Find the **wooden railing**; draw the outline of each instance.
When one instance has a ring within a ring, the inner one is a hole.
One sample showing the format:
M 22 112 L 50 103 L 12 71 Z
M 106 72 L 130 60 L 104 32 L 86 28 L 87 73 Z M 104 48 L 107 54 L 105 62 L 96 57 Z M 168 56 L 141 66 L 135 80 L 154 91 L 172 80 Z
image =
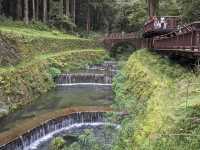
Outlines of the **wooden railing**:
M 194 52 L 200 52 L 200 22 L 195 22 L 195 23 L 181 27 L 180 30 L 175 31 L 177 32 L 170 33 L 170 34 L 155 38 L 153 42 L 154 48 L 155 49 L 160 49 L 177 50 L 181 50 Z
M 130 33 L 125 33 L 121 32 L 123 33 L 116 33 L 106 34 L 104 38 L 105 39 L 132 39 L 140 37 L 139 36 L 139 34 L 134 32 Z

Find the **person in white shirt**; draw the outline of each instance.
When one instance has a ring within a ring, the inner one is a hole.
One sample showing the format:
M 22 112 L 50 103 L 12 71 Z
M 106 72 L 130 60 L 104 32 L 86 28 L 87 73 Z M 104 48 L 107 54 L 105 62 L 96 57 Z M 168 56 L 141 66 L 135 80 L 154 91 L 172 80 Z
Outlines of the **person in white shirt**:
M 164 17 L 161 17 L 161 22 L 160 20 L 161 26 L 162 29 L 166 29 L 167 25 Z

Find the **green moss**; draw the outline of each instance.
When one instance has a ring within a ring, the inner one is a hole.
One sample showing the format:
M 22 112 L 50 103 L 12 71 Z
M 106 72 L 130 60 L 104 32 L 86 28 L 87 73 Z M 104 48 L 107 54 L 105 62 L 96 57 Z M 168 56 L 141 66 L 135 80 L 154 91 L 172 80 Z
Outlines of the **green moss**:
M 118 144 L 121 145 L 125 145 L 131 149 L 155 149 L 164 148 L 154 146 L 154 144 L 160 141 L 162 136 L 167 134 L 176 133 L 176 129 L 180 127 L 178 124 L 183 117 L 184 119 L 186 112 L 186 100 L 188 100 L 188 105 L 193 108 L 194 104 L 193 101 L 199 97 L 194 91 L 198 91 L 200 84 L 192 85 L 192 84 L 188 86 L 188 83 L 198 83 L 200 77 L 198 77 L 186 69 L 177 64 L 176 64 L 165 58 L 162 58 L 160 55 L 154 54 L 146 50 L 139 50 L 132 55 L 123 69 L 121 74 L 115 80 L 114 85 L 114 89 L 116 92 L 116 107 L 125 110 L 129 111 L 131 115 L 131 121 L 125 123 L 124 127 L 133 129 L 132 134 L 122 133 L 122 138 L 124 134 L 126 140 L 124 140 Z M 184 145 L 184 142 L 180 143 Z

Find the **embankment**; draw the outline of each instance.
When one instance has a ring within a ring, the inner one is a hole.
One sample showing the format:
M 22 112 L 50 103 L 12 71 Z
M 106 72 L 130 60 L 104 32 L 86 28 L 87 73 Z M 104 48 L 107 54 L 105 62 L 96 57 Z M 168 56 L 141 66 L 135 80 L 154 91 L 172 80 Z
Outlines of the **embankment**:
M 1 33 L 0 40 L 2 48 L 0 48 L 0 54 L 4 54 L 4 57 L 1 57 L 0 66 L 0 117 L 3 115 L 13 111 L 30 102 L 53 87 L 55 86 L 53 80 L 54 77 L 63 71 L 68 71 L 72 69 L 76 69 L 84 67 L 89 64 L 96 63 L 102 61 L 108 57 L 105 51 L 101 48 L 99 44 L 93 40 L 87 39 L 79 38 L 75 36 L 64 34 L 58 31 L 50 31 L 52 30 L 43 31 L 25 27 L 24 26 L 16 27 L 6 27 L 0 25 L 0 29 Z
M 200 127 L 198 123 L 198 117 L 200 113 L 199 88 L 200 88 L 199 77 L 185 68 L 173 62 L 166 58 L 162 58 L 160 55 L 152 53 L 147 50 L 139 50 L 131 56 L 121 72 L 116 78 L 114 82 L 114 90 L 116 94 L 115 104 L 114 107 L 129 112 L 130 116 L 122 122 L 123 129 L 119 138 L 118 142 L 115 147 L 116 150 L 121 149 L 126 149 L 130 150 L 137 149 L 139 150 L 144 149 L 150 149 L 154 150 L 159 149 L 194 149 L 200 146 L 199 143 L 199 137 Z

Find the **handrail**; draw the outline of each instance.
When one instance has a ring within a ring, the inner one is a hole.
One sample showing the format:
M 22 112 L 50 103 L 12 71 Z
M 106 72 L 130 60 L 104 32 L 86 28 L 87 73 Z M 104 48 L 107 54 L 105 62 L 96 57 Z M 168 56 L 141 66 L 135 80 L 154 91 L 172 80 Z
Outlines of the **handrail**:
M 133 32 L 129 33 L 114 33 L 108 34 L 103 38 L 108 39 L 123 39 L 136 38 L 138 37 L 138 34 L 136 33 Z

